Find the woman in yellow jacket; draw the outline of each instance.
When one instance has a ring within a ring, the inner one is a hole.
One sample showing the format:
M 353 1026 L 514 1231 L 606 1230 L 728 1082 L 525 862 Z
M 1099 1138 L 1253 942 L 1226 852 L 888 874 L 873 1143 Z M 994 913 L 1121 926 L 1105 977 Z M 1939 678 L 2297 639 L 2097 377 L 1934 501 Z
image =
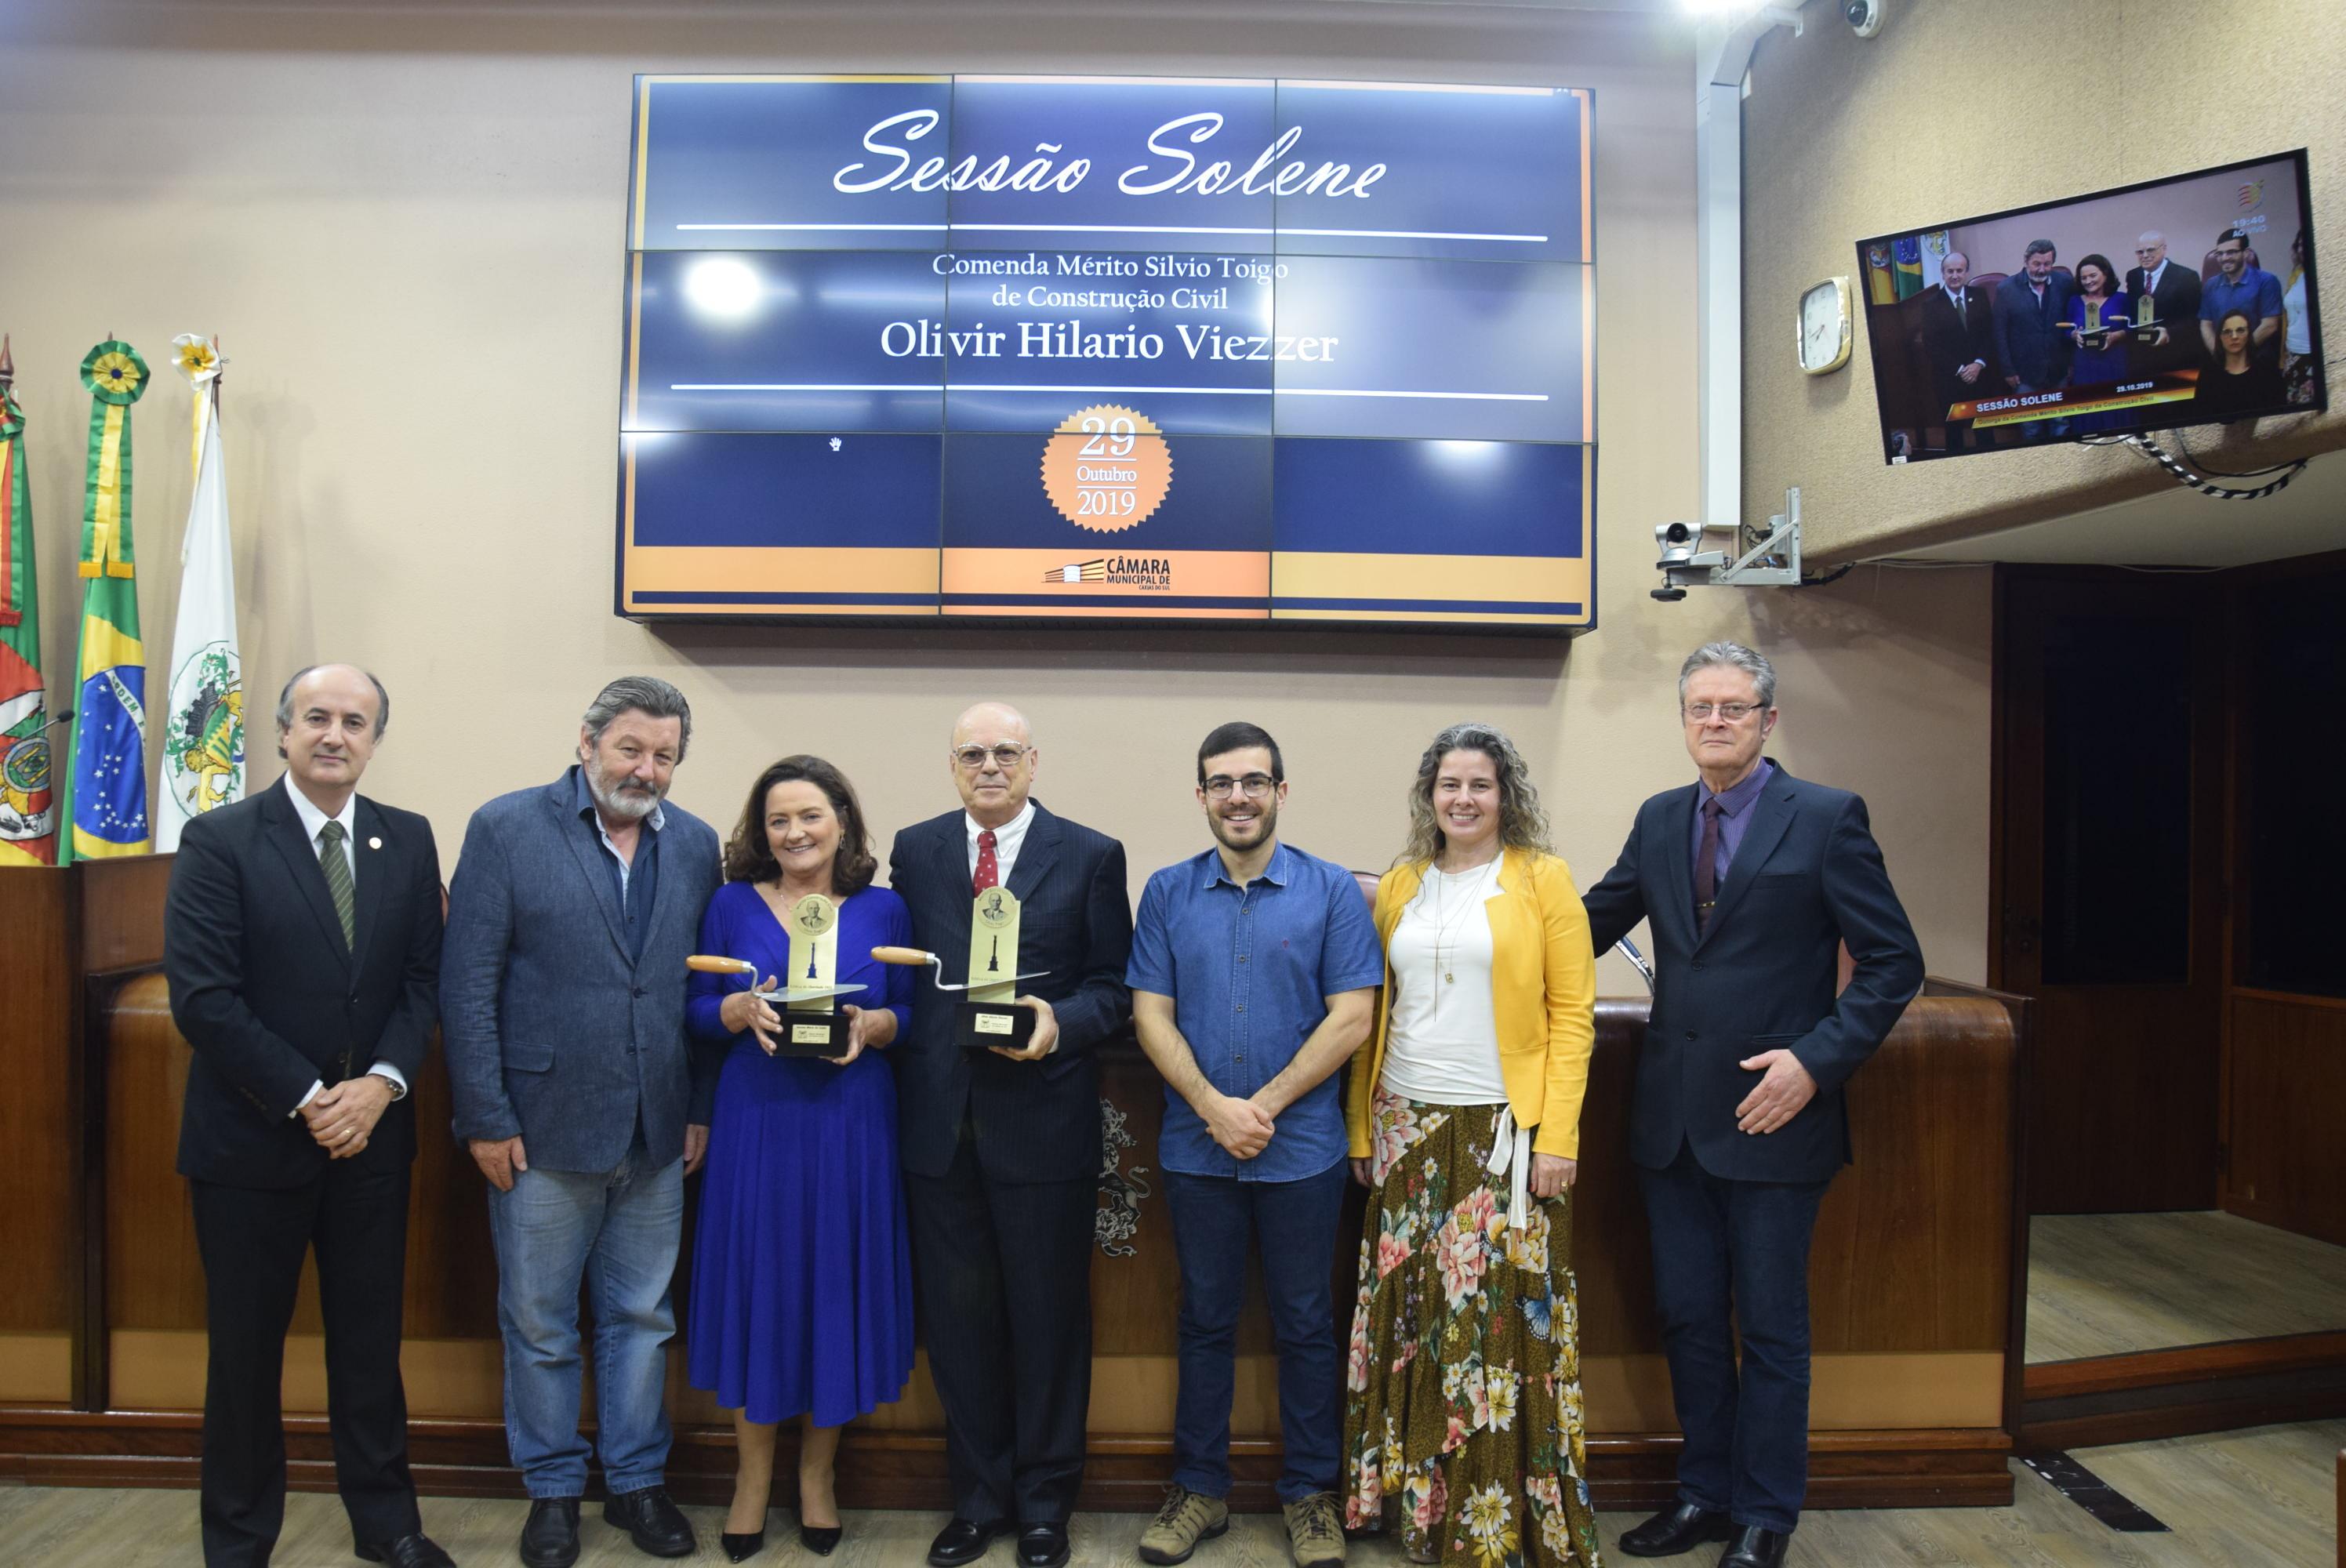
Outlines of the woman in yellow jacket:
M 1442 732 L 1423 754 L 1411 794 L 1411 841 L 1379 885 L 1374 919 L 1387 958 L 1378 1030 L 1349 1082 L 1348 1123 L 1354 1176 L 1372 1189 L 1348 1366 L 1346 1525 L 1362 1530 L 1395 1522 L 1411 1559 L 1486 1568 L 1600 1564 L 1587 1484 L 1570 1240 L 1578 1122 L 1593 1042 L 1594 961 L 1584 908 L 1565 863 L 1548 849 L 1548 824 L 1518 751 L 1492 726 L 1463 723 Z

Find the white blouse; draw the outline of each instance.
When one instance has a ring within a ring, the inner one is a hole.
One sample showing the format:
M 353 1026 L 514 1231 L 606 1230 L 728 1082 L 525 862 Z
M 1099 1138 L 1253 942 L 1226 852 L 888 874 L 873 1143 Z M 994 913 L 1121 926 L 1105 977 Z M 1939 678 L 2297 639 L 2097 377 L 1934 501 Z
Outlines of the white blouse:
M 1454 1105 L 1505 1104 L 1507 1096 L 1499 1060 L 1492 989 L 1493 942 L 1485 902 L 1500 893 L 1500 857 L 1485 864 L 1451 874 L 1429 865 L 1417 892 L 1402 911 L 1387 948 L 1394 987 L 1381 1077 L 1388 1092 L 1424 1103 Z

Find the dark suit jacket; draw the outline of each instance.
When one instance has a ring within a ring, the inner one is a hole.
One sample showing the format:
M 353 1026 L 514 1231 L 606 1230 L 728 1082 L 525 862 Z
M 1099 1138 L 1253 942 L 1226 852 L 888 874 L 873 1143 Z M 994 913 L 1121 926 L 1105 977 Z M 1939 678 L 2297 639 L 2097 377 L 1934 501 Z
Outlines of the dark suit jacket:
M 1936 403 L 1932 423 L 1943 423 L 1952 404 L 2005 393 L 2006 390 L 2000 378 L 1993 308 L 1985 292 L 1973 286 L 1964 290 L 1964 308 L 1960 316 L 1944 287 L 1929 290 L 1920 305 L 1922 346 L 1932 375 Z M 1984 361 L 1984 369 L 1972 382 L 1962 382 L 1955 372 L 1975 360 Z
M 1657 988 L 1639 1059 L 1631 1113 L 1631 1157 L 1650 1169 L 1667 1166 L 1688 1142 L 1706 1171 L 1731 1179 L 1798 1183 L 1828 1179 L 1851 1156 L 1842 1085 L 1879 1045 L 1923 981 L 1920 951 L 1856 794 L 1797 780 L 1779 769 L 1756 804 L 1708 926 L 1698 937 L 1693 912 L 1690 831 L 1699 785 L 1666 791 L 1644 802 L 1618 862 L 1584 898 L 1598 954 L 1648 918 Z M 1764 1075 L 1736 1064 L 1778 1047 L 1790 1049 L 1819 1084 L 1815 1098 L 1784 1126 L 1767 1135 L 1741 1133 L 1734 1109 Z M 1851 984 L 1836 998 L 1839 947 L 1846 943 L 1856 963 Z
M 174 1022 L 195 1051 L 185 1098 L 177 1169 L 191 1178 L 252 1188 L 291 1188 L 321 1176 L 330 1160 L 293 1111 L 315 1081 L 331 1086 L 386 1062 L 416 1084 L 433 1028 L 442 931 L 436 846 L 426 819 L 358 797 L 354 817 L 355 946 L 346 944 L 316 853 L 282 782 L 194 819 L 186 827 L 170 876 L 166 912 L 164 961 Z M 390 1105 L 357 1162 L 363 1167 L 406 1164 L 415 1151 L 412 1098 Z
M 1053 1055 L 1024 1063 L 963 1047 L 954 1039 L 954 993 L 940 993 L 924 978 L 916 989 L 911 1031 L 887 1052 L 898 1073 L 901 1163 L 913 1174 L 941 1178 L 952 1160 L 965 1112 L 975 1132 L 975 1158 L 988 1177 L 1009 1183 L 1096 1177 L 1101 1162 L 1098 1075 L 1093 1047 L 1123 1025 L 1131 1011 L 1124 978 L 1133 932 L 1124 850 L 1120 842 L 1049 812 L 1038 803 L 1005 885 L 1021 901 L 1020 971 L 1047 971 L 1021 990 L 1051 1003 L 1061 1033 Z M 956 810 L 899 831 L 890 855 L 890 884 L 910 908 L 915 943 L 941 957 L 947 984 L 965 982 L 973 903 L 964 811 Z
M 2048 280 L 2041 304 L 2024 271 L 2008 277 L 1998 289 L 1994 301 L 1998 374 L 2018 377 L 2024 385 L 2040 390 L 2059 386 L 2067 376 L 2076 351 L 2066 317 L 2068 300 L 2076 290 L 2067 273 L 2055 272 Z
M 2137 342 L 2128 342 L 2129 364 L 2136 369 L 2174 369 L 2198 365 L 2204 356 L 2198 323 L 2203 283 L 2198 272 L 2170 256 L 2153 296 L 2156 319 L 2167 327 L 2170 341 L 2165 349 L 2148 349 Z M 2139 300 L 2143 290 L 2144 270 L 2138 267 L 2127 270 L 2124 287 L 2129 300 Z

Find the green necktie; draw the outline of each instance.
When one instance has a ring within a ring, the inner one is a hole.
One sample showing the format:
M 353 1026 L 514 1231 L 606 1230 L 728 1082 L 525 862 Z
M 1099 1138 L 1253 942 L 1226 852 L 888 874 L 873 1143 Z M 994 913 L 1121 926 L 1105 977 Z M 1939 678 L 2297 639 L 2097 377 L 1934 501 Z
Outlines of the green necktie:
M 328 820 L 319 832 L 321 867 L 336 909 L 347 947 L 354 948 L 355 929 L 354 913 L 354 888 L 348 857 L 343 850 L 344 830 L 339 821 Z

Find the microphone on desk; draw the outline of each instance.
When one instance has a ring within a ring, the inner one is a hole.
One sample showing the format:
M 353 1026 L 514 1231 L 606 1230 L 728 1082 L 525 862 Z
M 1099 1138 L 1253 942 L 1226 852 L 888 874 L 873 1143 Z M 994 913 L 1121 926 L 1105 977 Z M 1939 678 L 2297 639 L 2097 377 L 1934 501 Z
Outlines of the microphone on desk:
M 48 730 L 68 723 L 75 718 L 75 711 L 68 708 L 54 718 L 47 721 L 35 734 L 44 734 Z

